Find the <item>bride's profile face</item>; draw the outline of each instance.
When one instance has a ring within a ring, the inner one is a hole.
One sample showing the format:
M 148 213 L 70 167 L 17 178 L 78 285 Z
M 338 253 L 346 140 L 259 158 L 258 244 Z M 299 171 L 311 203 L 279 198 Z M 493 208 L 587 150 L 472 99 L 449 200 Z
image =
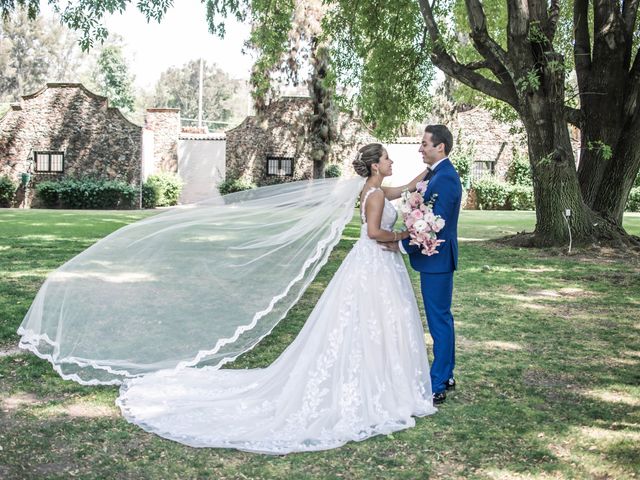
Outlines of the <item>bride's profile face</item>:
M 392 169 L 393 161 L 388 157 L 388 153 L 385 148 L 379 161 L 376 165 L 377 165 L 377 170 L 379 174 L 385 177 L 392 175 Z

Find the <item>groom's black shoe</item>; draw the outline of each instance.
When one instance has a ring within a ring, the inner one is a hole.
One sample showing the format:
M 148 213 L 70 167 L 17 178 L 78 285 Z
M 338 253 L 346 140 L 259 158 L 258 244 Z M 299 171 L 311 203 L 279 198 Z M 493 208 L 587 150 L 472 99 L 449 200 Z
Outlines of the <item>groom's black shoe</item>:
M 445 382 L 445 389 L 446 391 L 455 390 L 456 386 L 456 382 L 454 378 L 451 378 Z
M 442 392 L 434 393 L 433 396 L 433 403 L 434 405 L 438 405 L 444 403 L 446 399 L 446 390 Z

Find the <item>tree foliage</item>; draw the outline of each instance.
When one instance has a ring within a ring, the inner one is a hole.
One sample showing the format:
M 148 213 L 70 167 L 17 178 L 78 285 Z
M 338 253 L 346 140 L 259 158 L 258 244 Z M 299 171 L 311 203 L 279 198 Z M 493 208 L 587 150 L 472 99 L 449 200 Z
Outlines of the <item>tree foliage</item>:
M 428 54 L 429 50 L 428 41 L 417 3 L 412 0 L 399 0 L 392 2 L 383 2 L 335 0 L 335 7 L 325 19 L 325 33 L 331 40 L 331 55 L 335 76 L 335 81 L 341 107 L 358 110 L 366 122 L 374 126 L 375 132 L 380 138 L 393 138 L 402 124 L 410 120 L 422 120 L 429 113 L 431 102 L 429 88 L 434 76 L 434 69 Z
M 110 45 L 103 48 L 98 58 L 94 81 L 102 95 L 106 96 L 109 100 L 110 106 L 117 107 L 129 112 L 134 111 L 135 99 L 135 94 L 133 86 L 133 76 L 129 71 L 129 67 L 120 47 L 116 45 Z
M 0 22 L 0 101 L 11 102 L 16 101 L 23 95 L 33 93 L 44 86 L 47 81 L 78 81 L 78 72 L 88 70 L 89 60 L 86 55 L 82 55 L 78 46 L 78 37 L 52 17 L 39 17 L 35 20 L 29 20 L 26 13 L 21 12 Z
M 198 115 L 198 107 L 200 60 L 191 60 L 182 66 L 169 68 L 162 73 L 155 87 L 154 106 L 160 107 L 179 108 L 184 119 L 196 119 Z M 226 122 L 231 119 L 233 112 L 233 106 L 231 102 L 233 96 L 239 86 L 239 82 L 235 81 L 214 64 L 204 62 L 203 69 L 203 119 L 208 120 Z

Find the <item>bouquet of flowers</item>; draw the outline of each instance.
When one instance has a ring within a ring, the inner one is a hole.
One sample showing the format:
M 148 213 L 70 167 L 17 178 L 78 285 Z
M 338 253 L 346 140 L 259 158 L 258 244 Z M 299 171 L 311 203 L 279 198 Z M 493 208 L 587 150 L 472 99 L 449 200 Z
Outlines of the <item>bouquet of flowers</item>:
M 433 206 L 437 198 L 437 194 L 433 195 L 426 204 L 423 196 L 427 187 L 427 181 L 422 181 L 417 184 L 417 190 L 412 193 L 405 189 L 402 193 L 400 210 L 405 224 L 410 234 L 410 244 L 420 247 L 422 254 L 429 256 L 438 253 L 437 247 L 446 240 L 437 239 L 437 234 L 445 225 L 445 221 L 441 216 L 433 214 Z

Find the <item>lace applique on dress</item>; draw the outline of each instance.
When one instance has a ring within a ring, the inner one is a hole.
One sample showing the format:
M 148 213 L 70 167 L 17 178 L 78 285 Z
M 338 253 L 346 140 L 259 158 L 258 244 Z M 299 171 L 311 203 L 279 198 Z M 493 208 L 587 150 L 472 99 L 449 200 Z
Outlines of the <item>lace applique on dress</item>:
M 413 417 L 434 414 L 424 332 L 412 286 L 401 255 L 384 250 L 366 235 L 367 223 L 363 212 L 361 236 L 338 269 L 299 334 L 276 361 L 266 368 L 245 370 L 194 368 L 158 372 L 127 381 L 122 387 L 117 402 L 127 420 L 163 437 L 196 447 L 220 447 L 272 454 L 331 449 L 350 441 L 359 441 L 378 434 L 386 434 L 414 426 Z M 398 216 L 393 205 L 386 199 L 380 227 L 391 230 Z M 370 192 L 362 200 L 362 212 Z

